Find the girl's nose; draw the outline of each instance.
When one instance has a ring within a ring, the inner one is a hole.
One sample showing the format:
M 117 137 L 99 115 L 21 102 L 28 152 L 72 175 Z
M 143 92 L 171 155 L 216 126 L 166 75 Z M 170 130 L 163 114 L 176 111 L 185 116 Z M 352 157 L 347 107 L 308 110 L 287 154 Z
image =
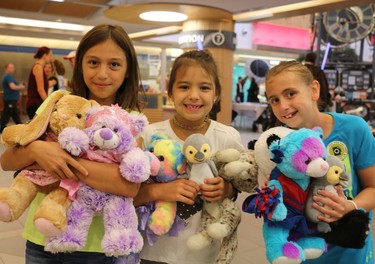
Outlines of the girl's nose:
M 288 109 L 289 108 L 289 104 L 287 100 L 280 99 L 280 105 L 281 109 Z
M 193 87 L 189 89 L 189 98 L 192 99 L 198 99 L 199 97 L 199 89 L 198 89 L 194 87 Z
M 100 66 L 98 70 L 98 74 L 97 74 L 99 78 L 104 79 L 108 77 L 108 73 L 107 68 L 105 65 L 101 65 L 103 66 Z

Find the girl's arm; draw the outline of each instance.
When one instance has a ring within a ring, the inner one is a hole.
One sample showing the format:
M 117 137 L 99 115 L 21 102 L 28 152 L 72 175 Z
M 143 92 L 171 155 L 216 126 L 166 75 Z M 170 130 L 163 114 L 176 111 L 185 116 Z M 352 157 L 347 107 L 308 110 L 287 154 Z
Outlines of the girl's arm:
M 105 192 L 130 197 L 134 197 L 138 192 L 140 187 L 140 183 L 136 183 L 130 182 L 123 178 L 120 173 L 119 166 L 117 163 L 102 163 L 85 159 L 78 159 L 79 163 L 86 168 L 88 172 L 87 177 L 80 172 L 76 171 L 77 176 L 81 181 L 95 189 Z
M 179 179 L 166 183 L 146 183 L 142 184 L 138 193 L 134 200 L 134 205 L 137 206 L 150 202 L 158 200 L 173 202 L 177 201 L 192 205 L 194 204 L 194 199 L 197 195 L 199 191 L 199 185 L 192 181 L 185 179 Z
M 72 169 L 78 171 L 83 175 L 87 175 L 86 169 L 81 165 L 76 160 L 63 150 L 57 142 L 49 142 L 40 140 L 36 140 L 25 146 L 20 146 L 7 148 L 1 156 L 0 161 L 3 170 L 13 171 L 22 169 L 27 167 L 31 169 L 33 165 L 38 165 L 34 168 L 41 168 L 50 173 L 55 177 L 62 179 L 66 178 L 77 179 L 75 173 L 73 173 Z
M 37 64 L 36 64 L 33 69 L 33 73 L 35 77 L 37 86 L 37 90 L 41 98 L 44 100 L 47 98 L 47 95 L 44 89 L 44 77 L 43 68 L 41 65 Z

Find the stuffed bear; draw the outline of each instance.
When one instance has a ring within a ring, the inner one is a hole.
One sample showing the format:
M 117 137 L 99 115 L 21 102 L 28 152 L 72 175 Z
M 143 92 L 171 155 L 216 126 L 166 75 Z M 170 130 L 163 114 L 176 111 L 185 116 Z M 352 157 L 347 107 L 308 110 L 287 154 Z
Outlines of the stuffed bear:
M 147 181 L 151 183 L 163 183 L 170 182 L 177 179 L 181 175 L 185 174 L 185 158 L 182 152 L 182 145 L 176 141 L 171 139 L 166 135 L 161 133 L 152 134 L 150 145 L 145 148 L 159 159 L 160 165 L 159 164 L 160 169 Z M 152 245 L 160 235 L 171 234 L 170 232 L 172 227 L 177 225 L 181 227 L 182 223 L 178 224 L 174 222 L 179 220 L 176 216 L 177 203 L 158 200 L 157 201 L 138 207 L 137 210 L 140 219 L 140 229 L 147 233 L 148 242 Z
M 271 171 L 269 186 L 259 190 L 258 194 L 249 196 L 243 203 L 243 211 L 250 213 L 255 213 L 256 217 L 264 216 L 263 234 L 266 250 L 266 257 L 270 263 L 300 263 L 306 259 L 318 258 L 326 249 L 326 244 L 323 238 L 311 236 L 304 213 L 305 205 L 310 184 L 310 177 L 323 177 L 328 170 L 329 166 L 325 160 L 326 156 L 326 152 L 324 144 L 322 140 L 322 129 L 317 127 L 312 130 L 303 128 L 298 130 L 292 131 L 282 138 L 274 134 L 269 134 L 266 140 L 269 147 L 269 153 L 273 162 L 276 164 L 276 168 Z
M 218 173 L 222 178 L 231 183 L 236 190 L 240 192 L 252 192 L 257 185 L 258 166 L 255 161 L 254 150 L 247 150 L 239 151 L 235 149 L 227 149 L 216 152 L 212 159 L 217 167 Z M 238 245 L 237 234 L 237 228 L 240 220 L 241 212 L 235 202 L 230 199 L 224 199 L 221 205 L 221 212 L 219 221 L 215 222 L 207 226 L 207 232 L 211 237 L 219 239 L 222 238 L 222 242 L 219 253 L 215 262 L 222 264 L 231 262 Z
M 34 222 L 37 229 L 46 236 L 56 235 L 64 231 L 66 224 L 66 212 L 70 205 L 71 201 L 67 190 L 58 186 L 63 182 L 70 182 L 70 180 L 63 180 L 61 183 L 58 179 L 54 178 L 47 172 L 40 170 L 31 171 L 27 170 L 23 170 L 15 177 L 10 188 L 0 188 L 0 220 L 6 222 L 10 222 L 18 219 L 30 204 L 39 191 L 48 194 L 43 200 L 36 210 L 34 217 Z M 7 146 L 25 146 L 37 139 L 50 140 L 56 140 L 57 135 L 66 127 L 72 126 L 83 129 L 85 125 L 86 111 L 88 108 L 98 104 L 92 100 L 88 100 L 78 96 L 71 95 L 65 91 L 57 91 L 50 95 L 46 102 L 45 109 L 27 124 L 22 124 L 9 126 L 3 130 L 2 137 L 2 142 Z
M 122 176 L 128 181 L 140 183 L 148 179 L 150 172 L 150 163 L 149 158 L 137 145 L 136 140 L 143 131 L 148 122 L 144 114 L 130 114 L 117 105 L 94 107 L 89 113 L 86 123 L 86 127 L 83 131 L 73 127 L 66 128 L 59 134 L 59 142 L 63 148 L 74 155 L 97 161 L 109 163 L 119 163 L 119 169 Z M 79 251 L 84 248 L 91 221 L 95 215 L 103 215 L 104 225 L 104 235 L 101 245 L 104 253 L 109 256 L 122 256 L 140 252 L 143 246 L 143 240 L 138 230 L 138 221 L 132 198 L 106 193 L 96 190 L 81 182 L 76 197 L 67 213 L 68 221 L 67 227 L 64 233 L 58 236 L 49 238 L 45 247 L 46 251 L 55 252 Z

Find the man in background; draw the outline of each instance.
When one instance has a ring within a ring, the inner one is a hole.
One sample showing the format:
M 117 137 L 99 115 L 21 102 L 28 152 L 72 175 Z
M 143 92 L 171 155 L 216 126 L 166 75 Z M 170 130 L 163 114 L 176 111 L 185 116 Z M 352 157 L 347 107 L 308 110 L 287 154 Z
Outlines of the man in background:
M 63 57 L 66 60 L 68 60 L 72 68 L 73 69 L 74 69 L 75 61 L 76 53 L 75 49 L 74 51 L 68 52 L 70 53 Z
M 14 76 L 15 71 L 15 67 L 13 63 L 9 63 L 5 65 L 5 73 L 2 79 L 3 93 L 3 97 L 4 107 L 1 119 L 0 132 L 1 133 L 8 123 L 11 117 L 16 124 L 22 123 L 20 119 L 18 111 L 17 104 L 20 98 L 20 90 L 25 89 L 25 82 L 21 82 L 21 84 L 18 84 Z

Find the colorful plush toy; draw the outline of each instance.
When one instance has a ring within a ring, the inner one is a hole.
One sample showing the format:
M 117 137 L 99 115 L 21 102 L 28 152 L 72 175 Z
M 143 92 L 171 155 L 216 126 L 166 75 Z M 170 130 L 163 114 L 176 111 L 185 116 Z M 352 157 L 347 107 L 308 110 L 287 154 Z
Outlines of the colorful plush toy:
M 258 166 L 255 161 L 254 150 L 247 150 L 239 151 L 235 149 L 226 149 L 217 152 L 212 158 L 217 168 L 219 174 L 222 178 L 231 183 L 236 190 L 240 192 L 252 192 L 257 185 Z M 238 245 L 237 234 L 237 229 L 241 219 L 241 212 L 235 202 L 227 198 L 223 200 L 220 206 L 220 217 L 217 221 L 207 225 L 207 232 L 210 237 L 217 239 L 222 239 L 220 250 L 215 262 L 219 264 L 230 263 L 233 259 Z
M 150 144 L 147 148 L 147 150 L 154 154 L 159 160 L 160 166 L 159 164 L 160 169 L 149 180 L 149 182 L 166 183 L 177 179 L 181 175 L 185 173 L 185 158 L 182 152 L 182 145 L 176 141 L 161 133 L 152 135 Z M 159 200 L 138 208 L 137 211 L 140 216 L 140 229 L 146 231 L 148 240 L 151 245 L 154 243 L 158 236 L 168 234 L 175 223 L 176 215 L 176 202 L 170 202 Z
M 147 180 L 150 174 L 150 163 L 149 158 L 142 150 L 137 147 L 136 139 L 143 131 L 148 122 L 143 114 L 130 114 L 117 105 L 92 108 L 86 123 L 86 127 L 83 131 L 75 128 L 66 128 L 59 134 L 59 141 L 63 148 L 72 154 L 87 158 L 91 160 L 110 163 L 115 162 L 120 164 L 119 168 L 122 176 L 128 181 L 139 183 Z M 143 246 L 143 240 L 138 230 L 138 221 L 132 198 L 102 192 L 94 189 L 84 183 L 80 183 L 80 187 L 74 200 L 68 212 L 68 222 L 66 230 L 62 235 L 50 238 L 46 244 L 45 249 L 52 252 L 78 251 L 84 248 L 89 228 L 94 215 L 103 215 L 104 225 L 104 236 L 102 240 L 102 248 L 104 253 L 109 256 L 122 256 L 140 252 Z
M 0 188 L 0 221 L 11 222 L 19 218 L 28 207 L 39 191 L 48 194 L 37 208 L 34 215 L 34 222 L 37 229 L 46 236 L 57 235 L 64 231 L 66 224 L 66 212 L 70 205 L 71 201 L 67 190 L 58 185 L 62 183 L 70 182 L 70 180 L 64 180 L 60 183 L 59 179 L 54 178 L 47 172 L 40 170 L 22 170 L 13 181 L 11 187 L 7 188 Z M 57 140 L 57 137 L 61 130 L 69 126 L 81 129 L 85 128 L 86 110 L 94 105 L 98 105 L 95 101 L 72 95 L 65 91 L 57 91 L 50 96 L 47 100 L 44 111 L 39 114 L 29 123 L 9 126 L 2 132 L 2 141 L 7 146 L 25 146 L 38 139 L 49 140 Z
M 324 177 L 320 177 L 311 179 L 310 191 L 307 199 L 305 211 L 306 218 L 310 221 L 317 224 L 317 231 L 325 233 L 331 231 L 330 225 L 326 222 L 318 220 L 317 216 L 323 214 L 316 209 L 312 207 L 313 202 L 313 196 L 318 195 L 318 190 L 326 190 L 337 195 L 337 192 L 334 186 L 340 184 L 345 185 L 349 178 L 345 171 L 344 165 L 342 161 L 338 158 L 329 154 L 327 157 L 327 161 L 329 165 L 329 169 Z
M 326 152 L 322 139 L 322 131 L 319 127 L 312 130 L 303 128 L 289 133 L 281 139 L 276 135 L 272 134 L 267 137 L 267 141 L 272 161 L 276 163 L 276 168 L 272 171 L 270 181 L 267 187 L 259 191 L 257 195 L 250 196 L 244 201 L 243 210 L 250 213 L 255 213 L 256 217 L 264 216 L 263 234 L 265 242 L 266 252 L 266 257 L 270 263 L 299 263 L 305 260 L 319 257 L 326 249 L 326 245 L 323 238 L 311 236 L 304 213 L 305 206 L 310 184 L 310 177 L 321 177 L 325 175 L 329 168 L 328 164 L 325 160 Z

